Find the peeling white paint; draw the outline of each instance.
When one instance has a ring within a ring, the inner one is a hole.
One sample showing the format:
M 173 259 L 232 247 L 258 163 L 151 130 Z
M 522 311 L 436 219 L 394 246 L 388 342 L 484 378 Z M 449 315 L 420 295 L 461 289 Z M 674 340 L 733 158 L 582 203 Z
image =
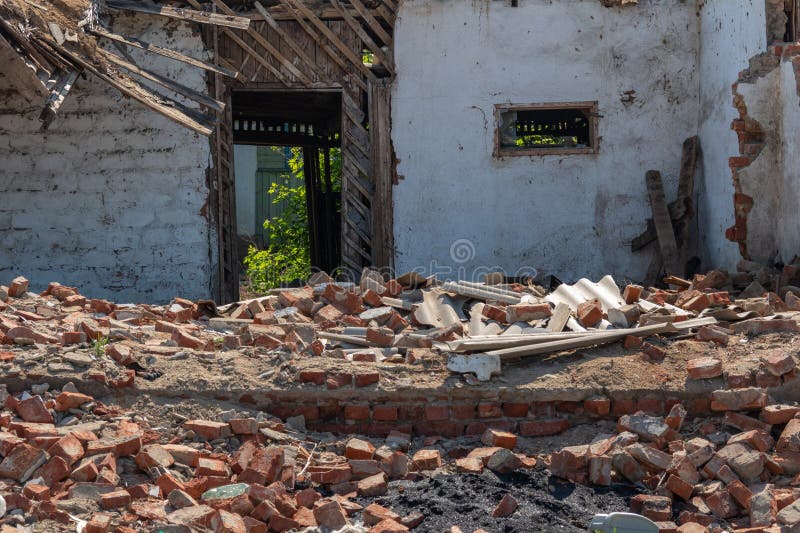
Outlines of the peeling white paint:
M 732 104 L 732 85 L 738 78 L 738 73 L 748 67 L 748 59 L 766 50 L 765 0 L 707 0 L 702 3 L 701 12 L 700 83 L 700 125 L 699 134 L 701 153 L 700 172 L 696 181 L 698 214 L 696 225 L 700 237 L 699 252 L 705 269 L 716 266 L 732 269 L 740 258 L 738 245 L 725 239 L 725 229 L 733 225 L 733 203 L 734 187 L 727 159 L 739 154 L 737 134 L 731 130 L 731 121 L 739 116 Z
M 14 275 L 26 275 L 35 291 L 43 290 L 51 280 L 75 286 L 88 296 L 125 301 L 164 302 L 176 296 L 196 298 L 209 297 L 216 247 L 207 220 L 200 214 L 208 197 L 206 174 L 210 153 L 208 140 L 129 99 L 88 74 L 88 79 L 79 78 L 47 133 L 39 132 L 41 101 L 30 106 L 9 88 L 14 84 L 0 77 L 4 98 L 0 107 L 0 232 L 0 283 L 7 283 Z M 156 17 L 115 17 L 115 30 L 198 57 L 207 58 L 199 35 L 186 23 L 164 22 Z M 201 91 L 206 88 L 203 71 L 150 53 L 146 56 L 147 67 Z M 133 49 L 130 53 L 138 62 L 145 52 Z

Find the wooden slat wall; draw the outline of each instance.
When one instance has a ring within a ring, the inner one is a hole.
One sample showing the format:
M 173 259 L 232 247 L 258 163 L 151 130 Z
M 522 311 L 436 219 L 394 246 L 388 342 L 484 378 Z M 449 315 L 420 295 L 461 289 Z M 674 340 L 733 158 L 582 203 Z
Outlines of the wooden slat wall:
M 303 17 L 304 7 L 301 0 L 281 0 L 285 14 L 279 20 L 267 22 L 263 14 L 264 6 L 256 6 L 261 15 L 253 17 L 249 30 L 226 29 L 218 32 L 219 63 L 238 70 L 240 74 L 238 81 L 222 80 L 227 86 L 223 96 L 229 96 L 231 89 L 298 90 L 337 90 L 342 92 L 342 128 L 341 145 L 343 157 L 342 172 L 342 265 L 358 272 L 367 265 L 392 266 L 393 252 L 391 220 L 391 154 L 389 108 L 389 83 L 353 61 L 367 47 L 361 38 L 365 33 L 353 27 L 353 20 L 313 20 Z M 231 170 L 218 176 L 223 184 L 221 194 L 233 197 L 232 180 L 232 148 L 227 151 L 222 146 L 229 146 L 232 138 L 229 126 L 226 131 L 219 131 L 220 145 L 217 149 L 216 167 L 226 166 Z M 384 20 L 394 17 L 393 5 L 385 3 L 376 14 Z M 377 113 L 380 131 L 367 131 L 368 113 Z M 235 224 L 223 208 L 219 214 L 224 225 L 230 221 L 231 235 Z M 359 18 L 364 30 L 368 31 L 377 21 Z M 228 262 L 230 254 L 224 255 L 226 244 L 220 243 L 220 259 Z M 230 273 L 220 270 L 220 282 L 227 283 Z M 303 73 L 302 77 L 293 75 L 291 66 Z M 378 34 L 377 45 L 392 45 L 383 41 Z M 214 0 L 224 12 L 226 7 L 220 0 Z M 376 210 L 376 203 L 390 202 Z M 267 41 L 274 50 L 270 51 L 262 42 Z M 381 191 L 379 199 L 374 196 L 377 188 Z M 227 234 L 227 230 L 221 227 L 220 235 Z M 300 22 L 292 18 L 294 14 L 301 18 Z M 385 65 L 390 73 L 394 66 Z M 392 32 L 384 30 L 389 39 Z M 230 116 L 224 122 L 230 126 Z M 343 53 L 343 47 L 352 53 Z M 254 50 L 260 57 L 253 57 Z

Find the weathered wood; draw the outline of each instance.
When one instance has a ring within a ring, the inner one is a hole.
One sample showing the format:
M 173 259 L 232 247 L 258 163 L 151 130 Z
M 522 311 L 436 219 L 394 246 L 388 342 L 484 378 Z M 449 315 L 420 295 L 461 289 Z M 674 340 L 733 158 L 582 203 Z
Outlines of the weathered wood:
M 304 83 L 308 84 L 312 83 L 311 79 L 294 66 L 294 64 L 290 61 L 271 43 L 257 31 L 252 28 L 248 28 L 247 33 L 260 45 L 266 50 L 290 73 L 297 79 Z M 235 12 L 231 9 L 221 0 L 212 0 L 222 12 L 232 16 Z
M 42 131 L 46 130 L 52 122 L 66 97 L 71 89 L 79 74 L 77 70 L 62 73 L 56 85 L 52 90 L 46 106 L 42 111 L 39 118 L 42 123 L 41 128 Z
M 390 110 L 391 106 L 391 80 L 382 79 L 370 83 L 369 101 L 370 119 L 371 179 L 374 185 L 375 194 L 371 200 L 373 237 L 372 248 L 373 265 L 380 267 L 394 267 L 393 212 L 393 158 L 392 154 Z
M 180 94 L 198 103 L 206 106 L 220 113 L 224 108 L 224 104 L 206 95 L 159 74 L 149 71 L 122 59 L 115 55 L 99 47 L 96 53 L 113 64 L 141 77 L 158 84 L 178 94 Z
M 332 5 L 340 11 L 346 23 L 359 37 L 363 43 L 373 54 L 382 65 L 392 74 L 394 73 L 393 64 L 380 47 L 374 41 L 364 29 L 359 22 L 354 19 L 341 5 L 337 0 L 331 0 Z
M 279 0 L 293 16 L 298 25 L 304 30 L 335 64 L 339 66 L 345 73 L 349 71 L 348 63 L 343 60 L 337 52 L 330 47 L 314 29 L 309 26 L 302 14 L 291 4 L 291 0 Z M 352 79 L 357 85 L 366 90 L 368 85 L 358 76 L 353 76 Z
M 325 78 L 324 72 L 321 70 L 313 59 L 309 57 L 299 44 L 285 31 L 263 6 L 261 3 L 256 0 L 254 6 L 270 27 L 294 52 L 305 64 L 307 68 L 315 73 L 321 80 Z
M 377 14 L 381 16 L 388 25 L 394 26 L 395 21 L 395 17 L 393 13 L 384 5 L 380 5 L 375 9 Z
M 653 218 L 656 228 L 662 258 L 667 275 L 682 275 L 674 230 L 664 196 L 664 191 L 660 173 L 654 170 L 646 172 L 646 180 Z
M 90 31 L 95 35 L 134 47 L 191 65 L 204 70 L 221 74 L 236 79 L 239 73 L 235 71 L 204 61 L 187 56 L 179 52 L 143 41 L 133 37 L 119 35 L 108 31 L 99 27 L 97 27 Z
M 372 30 L 382 41 L 385 45 L 390 47 L 394 44 L 392 38 L 374 17 L 370 11 L 364 5 L 360 0 L 349 0 L 352 5 L 364 19 Z
M 202 122 L 196 119 L 186 112 L 182 111 L 180 105 L 176 102 L 171 102 L 175 107 L 161 103 L 157 97 L 132 79 L 127 79 L 125 83 L 99 70 L 95 66 L 78 55 L 73 53 L 66 48 L 60 47 L 53 40 L 50 44 L 62 54 L 76 64 L 87 70 L 124 94 L 138 101 L 147 107 L 192 130 L 205 136 L 209 136 L 213 132 L 210 120 Z
M 265 59 L 254 49 L 242 39 L 233 32 L 225 28 L 223 30 L 223 34 L 239 46 L 242 50 L 248 54 L 257 62 L 262 65 L 275 75 L 277 79 L 287 86 L 291 85 L 289 81 L 280 71 L 280 70 L 271 64 Z
M 360 55 L 356 53 L 346 45 L 342 41 L 339 37 L 330 30 L 327 25 L 318 18 L 303 4 L 302 0 L 285 0 L 290 3 L 301 13 L 323 34 L 325 38 L 339 50 L 368 80 L 374 79 L 375 76 L 370 69 L 365 66 Z
M 205 11 L 177 8 L 144 1 L 122 0 L 107 0 L 106 5 L 111 8 L 158 15 L 176 19 L 195 22 L 205 24 L 215 25 L 240 29 L 247 29 L 250 24 L 250 18 L 233 15 L 222 15 L 215 13 L 210 13 Z
M 678 232 L 680 244 L 679 253 L 679 259 L 682 269 L 686 264 L 689 245 L 689 233 L 690 227 L 689 220 L 692 216 L 692 210 L 694 190 L 694 181 L 698 156 L 698 136 L 693 136 L 684 141 L 682 149 L 682 157 L 679 177 L 678 194 L 678 202 L 685 206 L 685 215 Z

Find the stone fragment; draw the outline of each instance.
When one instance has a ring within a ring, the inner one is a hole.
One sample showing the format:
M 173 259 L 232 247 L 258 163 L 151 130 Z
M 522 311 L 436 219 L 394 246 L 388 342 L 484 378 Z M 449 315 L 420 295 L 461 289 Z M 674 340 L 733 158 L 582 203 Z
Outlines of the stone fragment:
M 487 462 L 486 467 L 499 474 L 505 474 L 513 471 L 521 467 L 522 463 L 518 456 L 506 448 L 501 448 L 494 453 L 493 453 Z

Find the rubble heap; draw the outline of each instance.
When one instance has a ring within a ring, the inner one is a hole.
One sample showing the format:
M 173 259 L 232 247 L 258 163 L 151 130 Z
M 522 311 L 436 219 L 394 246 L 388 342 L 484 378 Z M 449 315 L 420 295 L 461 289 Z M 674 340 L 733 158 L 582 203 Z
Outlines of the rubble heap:
M 632 497 L 631 510 L 657 522 L 661 531 L 686 533 L 729 530 L 745 532 L 793 531 L 800 526 L 800 495 L 795 487 L 800 483 L 800 406 L 771 403 L 765 389 L 746 388 L 713 392 L 712 409 L 724 414 L 721 419 L 698 419 L 689 428 L 684 422 L 686 411 L 681 404 L 675 404 L 666 417 L 649 416 L 642 411 L 618 418 L 618 434 L 600 436 L 590 444 L 566 447 L 550 456 L 549 469 L 554 475 L 578 482 L 606 486 L 616 483 L 630 483 L 641 487 L 645 493 Z

